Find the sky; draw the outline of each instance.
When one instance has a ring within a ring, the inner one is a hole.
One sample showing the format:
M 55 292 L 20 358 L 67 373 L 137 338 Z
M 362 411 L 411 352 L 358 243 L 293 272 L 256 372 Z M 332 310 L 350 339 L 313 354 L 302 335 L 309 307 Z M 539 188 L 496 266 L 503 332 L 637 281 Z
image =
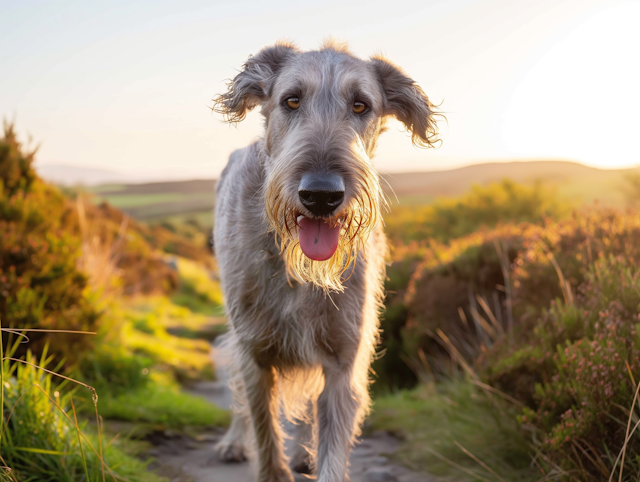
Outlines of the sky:
M 315 49 L 329 36 L 348 42 L 354 54 L 366 58 L 381 52 L 404 69 L 445 113 L 448 121 L 440 124 L 442 145 L 439 149 L 417 149 L 396 121 L 381 140 L 375 164 L 383 172 L 442 170 L 480 162 L 543 159 L 571 160 L 606 169 L 640 165 L 640 65 L 638 61 L 640 0 L 543 0 L 263 1 L 62 1 L 0 0 L 0 116 L 15 120 L 18 132 L 40 144 L 37 165 L 66 165 L 110 170 L 156 179 L 177 179 L 218 176 L 232 151 L 248 144 L 262 132 L 262 117 L 255 111 L 236 127 L 223 124 L 221 117 L 210 110 L 211 100 L 235 74 L 249 55 L 280 39 L 290 39 L 303 49 Z

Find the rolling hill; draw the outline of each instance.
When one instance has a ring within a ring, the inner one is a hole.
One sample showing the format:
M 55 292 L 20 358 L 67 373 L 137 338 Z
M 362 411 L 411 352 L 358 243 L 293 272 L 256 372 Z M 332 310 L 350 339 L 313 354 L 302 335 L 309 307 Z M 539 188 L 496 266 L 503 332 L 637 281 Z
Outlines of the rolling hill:
M 555 187 L 560 197 L 576 203 L 592 203 L 596 200 L 602 204 L 623 208 L 625 201 L 625 175 L 633 170 L 602 170 L 567 161 L 526 161 L 528 162 L 490 163 L 479 164 L 443 171 L 382 174 L 388 184 L 385 188 L 394 205 L 397 197 L 401 204 L 425 204 L 438 197 L 456 196 L 465 192 L 474 184 L 483 185 L 506 178 L 527 184 L 539 182 Z M 99 201 L 105 200 L 138 219 L 149 221 L 196 219 L 203 226 L 211 226 L 215 180 L 194 180 L 190 181 L 160 182 L 138 184 L 108 184 L 89 188 Z
M 453 170 L 388 174 L 383 175 L 401 202 L 424 202 L 437 197 L 461 195 L 474 184 L 485 185 L 506 178 L 525 184 L 540 182 L 556 188 L 560 196 L 576 203 L 591 203 L 596 200 L 604 204 L 619 207 L 624 206 L 625 175 L 633 169 L 615 170 L 603 170 L 565 161 L 525 161 L 521 162 L 475 164 Z

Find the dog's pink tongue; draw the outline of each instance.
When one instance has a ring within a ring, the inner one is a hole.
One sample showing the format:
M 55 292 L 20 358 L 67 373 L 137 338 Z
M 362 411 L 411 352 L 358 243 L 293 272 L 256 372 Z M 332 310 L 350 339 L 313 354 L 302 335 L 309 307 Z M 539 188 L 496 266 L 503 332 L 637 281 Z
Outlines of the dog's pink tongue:
M 300 246 L 303 252 L 308 258 L 318 261 L 323 261 L 329 259 L 335 252 L 338 246 L 340 231 L 340 225 L 332 227 L 327 223 L 319 219 L 311 219 L 304 217 L 300 217 L 298 221 L 299 228 L 298 234 Z

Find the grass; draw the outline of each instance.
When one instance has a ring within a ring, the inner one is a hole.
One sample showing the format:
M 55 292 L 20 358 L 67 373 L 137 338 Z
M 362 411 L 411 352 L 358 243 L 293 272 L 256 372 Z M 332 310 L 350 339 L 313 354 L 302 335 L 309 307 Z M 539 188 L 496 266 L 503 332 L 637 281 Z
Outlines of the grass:
M 107 393 L 100 397 L 99 404 L 100 412 L 105 418 L 160 425 L 167 428 L 179 429 L 189 426 L 228 426 L 230 419 L 229 411 L 221 409 L 202 398 L 182 391 L 177 385 L 156 382 L 133 390 L 117 394 Z
M 169 334 L 157 319 L 153 313 L 147 313 L 147 317 L 137 317 L 125 324 L 123 331 L 124 345 L 135 353 L 143 355 L 151 359 L 154 363 L 168 366 L 173 372 L 177 378 L 184 381 L 191 380 L 213 379 L 214 373 L 211 357 L 211 349 L 209 343 L 204 340 L 182 338 Z
M 183 258 L 177 258 L 177 265 L 180 282 L 179 288 L 172 297 L 173 303 L 188 308 L 193 312 L 210 316 L 220 316 L 224 313 L 222 308 L 223 300 L 219 281 L 213 279 L 210 273 L 194 262 Z
M 161 216 L 150 219 L 156 222 L 166 221 L 175 225 L 182 225 L 189 222 L 196 222 L 197 224 L 210 231 L 213 227 L 213 209 L 202 210 L 190 212 L 186 212 L 182 214 L 178 214 L 166 216 Z
M 215 376 L 211 358 L 211 348 L 208 341 L 224 331 L 225 318 L 208 316 L 177 305 L 167 298 L 158 296 L 130 300 L 121 304 L 119 311 L 110 315 L 119 320 L 112 322 L 112 326 L 119 324 L 120 337 L 113 343 L 120 344 L 132 352 L 147 357 L 154 363 L 170 368 L 178 379 L 182 381 L 209 380 Z M 206 304 L 204 311 L 220 314 L 220 308 L 210 309 Z
M 211 347 L 208 341 L 202 337 L 216 330 L 221 331 L 223 318 L 212 318 L 176 305 L 163 295 L 122 301 L 108 313 L 105 325 L 113 335 L 105 335 L 105 339 L 87 359 L 81 369 L 83 377 L 95 386 L 99 394 L 99 409 L 103 417 L 147 424 L 158 424 L 176 429 L 186 426 L 227 425 L 229 420 L 228 412 L 221 409 L 201 398 L 182 391 L 179 382 L 187 383 L 215 378 L 211 355 Z M 205 271 L 193 263 L 179 261 L 180 270 L 187 265 L 190 276 L 198 278 L 198 270 Z M 209 278 L 204 275 L 197 286 L 211 287 Z M 83 410 L 91 409 L 90 400 L 84 399 Z
M 531 450 L 519 430 L 513 413 L 494 397 L 490 398 L 472 383 L 456 379 L 436 384 L 424 384 L 413 390 L 379 396 L 375 401 L 371 422 L 373 428 L 377 430 L 387 430 L 400 436 L 404 441 L 400 449 L 394 456 L 401 462 L 429 473 L 461 482 L 492 480 L 514 482 L 533 482 L 541 477 L 540 471 L 531 467 Z
M 164 478 L 147 471 L 148 462 L 143 462 L 125 453 L 120 446 L 123 442 L 116 439 L 104 440 L 97 423 L 93 428 L 77 417 L 74 401 L 80 392 L 72 379 L 62 379 L 45 370 L 49 361 L 45 353 L 39 361 L 28 352 L 23 361 L 10 360 L 18 344 L 14 344 L 6 355 L 2 352 L 1 375 L 0 383 L 2 414 L 0 428 L 0 481 L 23 482 L 97 482 L 101 480 L 143 482 L 169 482 Z

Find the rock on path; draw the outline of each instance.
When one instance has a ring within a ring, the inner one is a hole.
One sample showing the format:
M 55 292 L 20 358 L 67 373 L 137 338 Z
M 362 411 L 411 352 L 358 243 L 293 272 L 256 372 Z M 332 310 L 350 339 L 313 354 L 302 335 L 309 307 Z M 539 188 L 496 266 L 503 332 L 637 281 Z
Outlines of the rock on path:
M 177 482 L 251 482 L 255 479 L 248 462 L 231 464 L 226 464 L 219 461 L 212 449 L 225 432 L 205 434 L 195 440 L 180 436 L 165 439 L 161 444 L 153 449 L 152 453 L 156 458 L 161 473 Z M 423 473 L 413 472 L 405 467 L 393 464 L 388 460 L 387 455 L 391 454 L 401 445 L 397 439 L 385 432 L 377 432 L 365 438 L 352 450 L 350 458 L 350 468 L 349 472 L 352 482 L 436 482 L 433 477 Z M 221 407 L 228 408 L 231 403 L 231 394 L 227 386 L 224 374 L 219 371 L 220 381 L 199 383 L 192 392 Z M 308 477 L 296 474 L 296 482 L 309 481 Z

